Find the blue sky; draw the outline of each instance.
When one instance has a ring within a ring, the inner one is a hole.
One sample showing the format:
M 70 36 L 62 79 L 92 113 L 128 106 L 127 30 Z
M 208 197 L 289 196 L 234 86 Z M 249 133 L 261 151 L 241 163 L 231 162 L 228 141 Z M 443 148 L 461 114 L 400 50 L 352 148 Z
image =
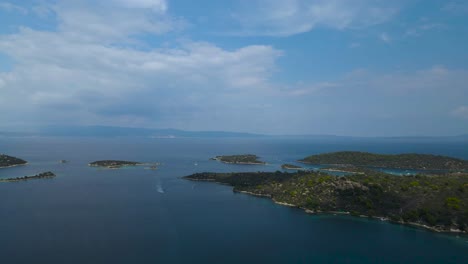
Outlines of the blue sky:
M 404 0 L 387 1 L 373 0 L 259 0 L 219 1 L 211 0 L 189 1 L 185 0 L 31 1 L 0 1 L 0 113 L 0 130 L 22 130 L 51 125 L 101 125 L 199 130 L 216 130 L 279 134 L 325 134 L 363 136 L 433 135 L 455 135 L 468 133 L 468 1 Z

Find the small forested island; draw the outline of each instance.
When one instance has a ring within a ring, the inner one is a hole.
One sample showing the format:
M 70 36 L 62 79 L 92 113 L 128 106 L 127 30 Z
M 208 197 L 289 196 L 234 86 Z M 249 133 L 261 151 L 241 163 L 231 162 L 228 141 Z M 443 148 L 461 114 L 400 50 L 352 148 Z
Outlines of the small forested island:
M 212 158 L 212 160 L 216 160 L 224 163 L 237 164 L 245 164 L 258 165 L 262 165 L 267 164 L 264 162 L 259 160 L 259 157 L 255 155 L 251 154 L 245 154 L 241 155 L 229 155 L 217 156 L 214 158 Z
M 89 166 L 96 167 L 103 167 L 116 169 L 114 168 L 120 168 L 124 166 L 132 166 L 143 165 L 143 163 L 131 161 L 111 160 L 99 160 L 101 161 L 96 161 L 89 163 Z
M 26 161 L 22 159 L 10 156 L 4 154 L 0 154 L 0 168 L 10 167 L 27 164 L 27 161 Z
M 18 177 L 14 178 L 0 179 L 0 182 L 14 182 L 31 180 L 36 179 L 48 179 L 56 177 L 57 176 L 53 173 L 49 171 L 50 172 L 45 172 L 37 174 L 38 175 L 30 176 Z
M 303 168 L 299 166 L 291 164 L 282 164 L 281 167 L 282 169 L 291 170 L 302 170 Z
M 299 171 L 294 173 L 278 172 L 213 173 L 198 173 L 185 177 L 185 179 L 197 181 L 212 181 L 233 186 L 233 191 L 271 198 L 275 203 L 301 208 L 310 213 L 325 213 L 348 214 L 358 216 L 374 217 L 403 224 L 415 225 L 439 232 L 457 232 L 468 233 L 468 174 L 460 173 L 455 173 L 443 175 L 431 175 L 397 176 L 375 171 L 367 170 L 362 174 L 356 174 L 348 176 L 332 176 L 325 173 Z
M 399 169 L 433 170 L 442 170 L 459 171 L 468 170 L 468 161 L 460 159 L 445 156 L 426 154 L 398 154 L 394 155 L 388 154 L 377 154 L 365 152 L 343 151 L 339 152 L 327 153 L 309 156 L 298 161 L 309 164 L 344 165 L 348 165 L 368 167 L 375 167 Z

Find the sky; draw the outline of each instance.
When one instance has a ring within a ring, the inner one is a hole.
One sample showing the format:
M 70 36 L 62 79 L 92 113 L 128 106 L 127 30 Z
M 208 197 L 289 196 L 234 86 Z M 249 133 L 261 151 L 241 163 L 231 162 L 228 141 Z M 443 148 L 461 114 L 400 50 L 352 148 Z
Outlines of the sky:
M 108 0 L 16 1 L 0 0 L 0 130 L 32 130 L 47 126 L 89 126 L 93 125 L 247 132 L 269 134 L 319 134 L 355 136 L 438 136 L 468 134 L 468 0 L 225 0 Z

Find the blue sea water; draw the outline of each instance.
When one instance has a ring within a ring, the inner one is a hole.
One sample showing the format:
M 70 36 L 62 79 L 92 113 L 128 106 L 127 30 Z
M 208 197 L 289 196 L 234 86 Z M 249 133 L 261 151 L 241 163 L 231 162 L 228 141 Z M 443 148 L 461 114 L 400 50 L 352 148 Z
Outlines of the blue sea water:
M 0 138 L 0 152 L 29 160 L 28 166 L 0 169 L 0 178 L 23 176 L 50 170 L 58 174 L 55 179 L 0 184 L 0 263 L 282 263 L 468 263 L 468 237 L 442 234 L 380 221 L 346 216 L 322 215 L 309 215 L 300 210 L 274 204 L 270 200 L 232 192 L 232 187 L 211 183 L 185 181 L 182 176 L 204 171 L 276 171 L 284 163 L 291 163 L 310 154 L 342 150 L 354 150 L 387 153 L 417 152 L 448 155 L 468 159 L 468 142 L 422 142 L 354 141 L 325 141 L 301 139 L 258 138 L 252 139 L 189 139 L 69 138 Z M 119 159 L 162 163 L 156 171 L 144 167 L 126 168 L 116 170 L 87 167 L 88 162 L 103 159 Z M 259 166 L 222 164 L 208 159 L 217 155 L 251 153 L 259 155 L 269 165 Z M 61 159 L 69 160 L 64 164 L 58 163 Z

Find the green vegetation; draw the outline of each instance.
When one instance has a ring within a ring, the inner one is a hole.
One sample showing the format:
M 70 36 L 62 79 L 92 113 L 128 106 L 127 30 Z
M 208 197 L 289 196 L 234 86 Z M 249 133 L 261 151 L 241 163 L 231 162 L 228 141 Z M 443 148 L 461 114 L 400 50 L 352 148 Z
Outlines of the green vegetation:
M 12 178 L 4 179 L 0 179 L 0 182 L 14 182 L 30 180 L 35 179 L 48 179 L 56 177 L 56 176 L 54 173 L 50 172 L 45 172 L 32 176 L 28 176 Z
M 282 170 L 283 169 L 294 170 L 300 170 L 304 168 L 301 167 L 296 165 L 290 164 L 285 164 L 281 165 Z
M 91 163 L 89 163 L 89 166 L 98 167 L 117 168 L 119 168 L 123 166 L 133 166 L 140 165 L 143 163 L 130 161 L 111 160 L 102 160 L 100 161 L 95 161 Z
M 468 161 L 450 157 L 426 154 L 400 154 L 396 155 L 382 154 L 377 154 L 362 152 L 342 151 L 344 152 L 337 152 L 314 155 L 305 158 L 299 161 L 301 162 L 311 164 L 329 164 L 348 165 L 368 167 L 396 168 L 401 169 L 437 170 L 450 170 L 459 171 L 468 170 Z
M 250 164 L 257 165 L 262 164 L 260 165 L 266 164 L 265 162 L 261 161 L 258 159 L 259 157 L 255 155 L 251 154 L 246 154 L 242 155 L 229 155 L 217 156 L 211 159 L 216 160 L 217 160 L 224 163 L 239 164 Z
M 8 167 L 20 165 L 23 165 L 27 163 L 27 161 L 14 157 L 2 154 L 0 154 L 0 168 L 4 167 Z
M 362 215 L 378 217 L 382 217 L 396 222 L 423 225 L 437 231 L 459 230 L 468 233 L 468 174 L 458 173 L 439 175 L 396 176 L 375 171 L 368 170 L 364 173 L 341 177 L 328 175 L 324 173 L 299 171 L 295 173 L 271 172 L 221 173 L 199 173 L 184 177 L 189 180 L 212 181 L 233 186 L 236 192 L 246 192 L 254 195 L 270 197 L 276 202 L 290 204 L 305 209 L 309 212 L 347 212 L 353 215 Z

